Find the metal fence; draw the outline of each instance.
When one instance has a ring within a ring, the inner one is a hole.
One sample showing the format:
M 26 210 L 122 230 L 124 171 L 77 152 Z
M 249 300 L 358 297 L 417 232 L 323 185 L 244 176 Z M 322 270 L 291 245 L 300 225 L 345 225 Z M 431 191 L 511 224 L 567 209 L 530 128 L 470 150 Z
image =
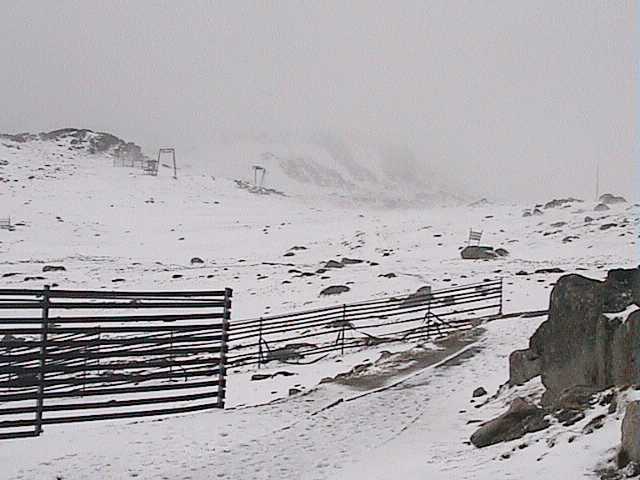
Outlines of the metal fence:
M 87 421 L 116 419 L 196 411 L 211 408 L 223 408 L 225 396 L 225 370 L 232 291 L 133 292 L 79 291 L 48 289 L 39 290 L 0 289 L 0 439 L 35 436 L 42 432 L 43 425 Z
M 474 322 L 502 313 L 503 283 L 500 279 L 426 292 L 315 309 L 295 313 L 262 317 L 234 322 L 231 329 L 232 337 L 229 347 L 228 362 L 233 365 L 260 365 L 272 361 L 301 363 L 311 356 L 312 362 L 333 352 L 365 347 L 386 342 L 428 340 L 472 327 Z

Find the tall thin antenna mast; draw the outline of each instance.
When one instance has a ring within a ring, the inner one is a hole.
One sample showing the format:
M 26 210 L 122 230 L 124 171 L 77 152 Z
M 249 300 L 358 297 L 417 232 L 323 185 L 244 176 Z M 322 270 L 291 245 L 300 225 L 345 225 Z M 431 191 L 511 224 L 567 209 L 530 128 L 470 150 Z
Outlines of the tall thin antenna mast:
M 599 158 L 596 167 L 596 201 L 600 200 L 599 199 L 599 189 L 600 179 L 599 162 Z

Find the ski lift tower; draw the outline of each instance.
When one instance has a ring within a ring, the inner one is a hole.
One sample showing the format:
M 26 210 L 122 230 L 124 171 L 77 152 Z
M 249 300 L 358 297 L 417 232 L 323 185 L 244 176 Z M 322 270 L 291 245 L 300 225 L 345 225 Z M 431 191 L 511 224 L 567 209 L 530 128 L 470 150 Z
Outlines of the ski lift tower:
M 175 153 L 175 149 L 173 148 L 166 147 L 164 148 L 160 148 L 158 154 L 157 164 L 157 168 L 159 168 L 161 164 L 160 162 L 161 160 L 161 156 L 170 154 L 172 158 L 172 162 L 174 174 L 172 178 L 177 179 L 177 167 Z
M 260 188 L 264 187 L 264 181 L 266 173 L 266 169 L 264 167 L 257 165 L 252 166 L 254 173 L 254 186 Z

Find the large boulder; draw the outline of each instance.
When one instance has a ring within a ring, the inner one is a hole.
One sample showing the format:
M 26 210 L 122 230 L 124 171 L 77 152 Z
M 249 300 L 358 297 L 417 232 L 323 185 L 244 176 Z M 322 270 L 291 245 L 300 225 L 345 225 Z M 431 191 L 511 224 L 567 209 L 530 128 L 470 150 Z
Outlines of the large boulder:
M 324 288 L 320 293 L 321 296 L 337 295 L 351 291 L 349 287 L 345 285 L 334 285 Z
M 513 386 L 516 385 L 521 385 L 538 376 L 541 374 L 541 363 L 539 355 L 530 349 L 524 349 L 512 352 L 509 358 L 509 384 Z
M 572 386 L 582 385 L 601 390 L 611 386 L 640 382 L 640 311 L 634 311 L 633 303 L 638 304 L 640 285 L 640 269 L 621 270 L 611 270 L 605 282 L 583 277 L 579 275 L 567 275 L 560 278 L 552 291 L 551 296 L 548 320 L 542 323 L 530 340 L 530 351 L 539 357 L 543 384 L 547 387 L 542 403 L 553 404 L 561 392 Z
M 492 247 L 486 246 L 467 246 L 461 251 L 461 255 L 462 259 L 470 259 L 474 260 L 487 259 L 494 259 L 499 257 Z
M 538 407 L 521 398 L 516 398 L 511 404 L 508 411 L 498 417 L 483 424 L 480 427 L 471 437 L 471 443 L 477 447 L 483 447 L 502 442 L 514 440 L 523 437 L 525 434 L 542 430 L 548 427 L 549 423 L 545 418 L 545 411 Z
M 624 459 L 621 463 L 635 462 L 640 464 L 640 401 L 634 401 L 627 404 L 625 415 L 622 424 L 622 439 L 619 458 Z

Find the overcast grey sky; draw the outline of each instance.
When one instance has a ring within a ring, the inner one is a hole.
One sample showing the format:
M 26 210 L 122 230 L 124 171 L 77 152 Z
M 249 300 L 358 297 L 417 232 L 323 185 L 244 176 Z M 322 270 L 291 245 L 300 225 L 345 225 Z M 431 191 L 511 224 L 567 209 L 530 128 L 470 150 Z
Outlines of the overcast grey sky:
M 632 188 L 633 150 L 637 137 L 638 2 L 619 0 L 480 0 L 218 1 L 0 0 L 0 132 L 41 131 L 70 126 L 110 131 L 151 149 L 171 143 L 186 151 L 211 141 L 216 132 L 314 132 L 318 131 L 359 132 L 410 147 L 423 163 L 465 178 L 497 194 L 542 197 L 548 193 L 591 194 L 596 160 L 602 161 L 604 187 L 629 193 Z

